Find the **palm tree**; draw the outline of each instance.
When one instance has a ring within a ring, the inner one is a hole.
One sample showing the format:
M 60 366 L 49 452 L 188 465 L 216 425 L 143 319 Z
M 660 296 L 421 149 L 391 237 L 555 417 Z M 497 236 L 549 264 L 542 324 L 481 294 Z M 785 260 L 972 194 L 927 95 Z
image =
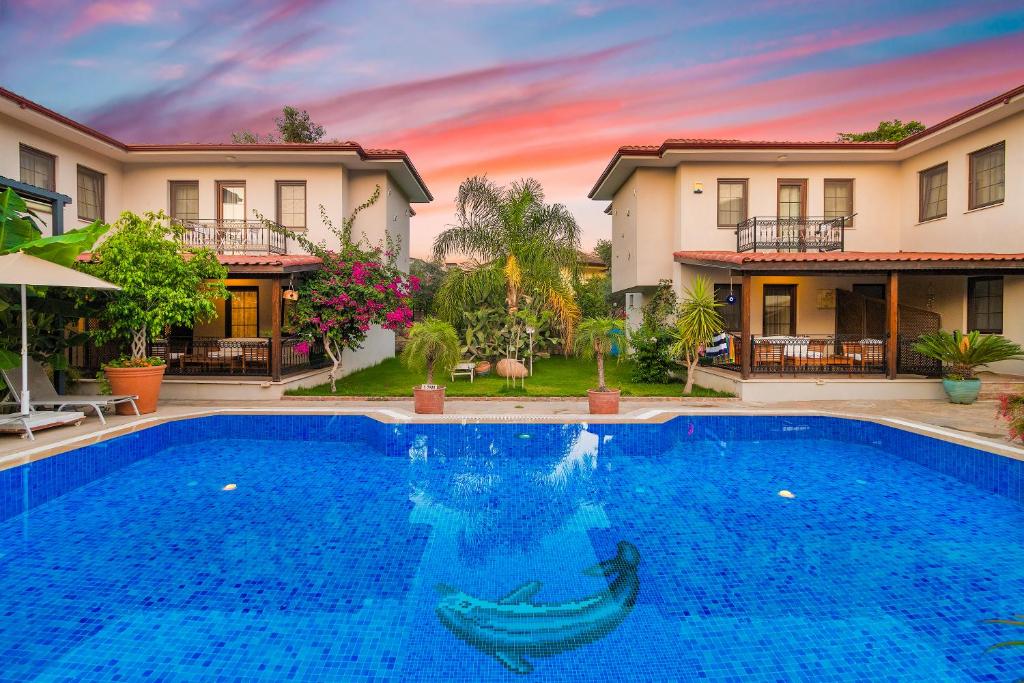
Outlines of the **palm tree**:
M 579 314 L 570 280 L 579 269 L 579 227 L 567 208 L 560 204 L 545 204 L 543 190 L 539 182 L 532 178 L 519 180 L 505 188 L 484 177 L 468 178 L 460 185 L 456 200 L 456 224 L 447 227 L 434 241 L 434 259 L 442 262 L 455 253 L 471 258 L 469 265 L 449 270 L 435 296 L 435 310 L 441 318 L 455 323 L 473 302 L 492 296 L 503 296 L 510 315 L 519 310 L 525 296 L 537 296 L 555 315 L 568 348 Z
M 723 319 L 717 309 L 723 305 L 715 300 L 711 284 L 705 277 L 697 276 L 689 288 L 685 290 L 673 334 L 674 341 L 670 349 L 670 355 L 685 361 L 687 368 L 687 377 L 683 394 L 691 394 L 693 387 L 695 370 L 698 362 L 700 349 L 708 344 L 723 328 Z
M 446 372 L 460 360 L 461 352 L 458 335 L 454 328 L 448 323 L 436 318 L 429 318 L 412 326 L 407 343 L 402 352 L 402 361 L 411 371 L 426 371 L 426 385 L 433 385 L 434 371 Z
M 603 316 L 602 318 L 587 318 L 580 323 L 577 331 L 575 343 L 578 354 L 589 359 L 596 358 L 598 377 L 598 391 L 608 391 L 605 381 L 604 366 L 604 356 L 610 352 L 615 334 L 623 344 L 626 338 L 623 321 Z

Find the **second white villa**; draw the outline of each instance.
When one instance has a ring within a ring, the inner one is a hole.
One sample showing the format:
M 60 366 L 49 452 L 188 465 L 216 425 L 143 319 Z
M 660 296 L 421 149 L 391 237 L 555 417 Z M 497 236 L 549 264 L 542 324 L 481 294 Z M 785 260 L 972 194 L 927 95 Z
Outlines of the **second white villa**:
M 219 303 L 218 317 L 193 329 L 176 330 L 151 352 L 169 359 L 162 395 L 168 398 L 275 398 L 288 388 L 323 383 L 328 361 L 321 352 L 297 353 L 298 340 L 282 333 L 286 292 L 303 273 L 318 268 L 319 260 L 257 221 L 256 212 L 315 241 L 331 238 L 320 216 L 321 205 L 336 225 L 381 187 L 381 199 L 359 214 L 353 230 L 376 243 L 389 235 L 401 244 L 398 267 L 408 271 L 410 219 L 415 213 L 411 205 L 432 201 L 431 194 L 408 156 L 400 150 L 365 149 L 355 142 L 303 144 L 126 144 L 0 87 L 0 190 L 9 186 L 29 201 L 50 234 L 60 234 L 98 219 L 114 222 L 122 211 L 143 212 L 161 210 L 186 228 L 187 244 L 212 248 L 229 273 L 230 300 Z M 360 350 L 345 354 L 346 372 L 368 366 L 394 355 L 394 332 L 375 327 Z M 81 348 L 71 358 L 88 378 L 116 349 Z
M 919 334 L 943 328 L 997 333 L 1024 344 L 1024 85 L 982 103 L 899 142 L 819 142 L 670 139 L 657 146 L 621 146 L 598 179 L 589 197 L 609 203 L 613 236 L 612 286 L 635 324 L 645 297 L 662 281 L 670 281 L 679 294 L 699 274 L 713 281 L 732 340 L 729 353 L 700 370 L 696 382 L 753 400 L 889 398 L 941 398 L 937 366 L 911 349 Z M 1003 373 L 1024 373 L 1024 362 L 1004 362 L 991 369 Z

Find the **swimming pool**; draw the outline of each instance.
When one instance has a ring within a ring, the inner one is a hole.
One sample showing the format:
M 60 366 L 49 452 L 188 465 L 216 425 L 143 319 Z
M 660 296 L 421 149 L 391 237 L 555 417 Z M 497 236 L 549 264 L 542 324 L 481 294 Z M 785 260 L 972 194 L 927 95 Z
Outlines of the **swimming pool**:
M 858 680 L 1013 680 L 1024 673 L 1024 649 L 984 652 L 989 645 L 1024 635 L 981 620 L 1024 612 L 1024 463 L 867 422 L 817 417 L 680 417 L 660 425 L 390 425 L 355 416 L 216 416 L 173 422 L 0 473 L 0 680 L 355 680 L 359 681 Z

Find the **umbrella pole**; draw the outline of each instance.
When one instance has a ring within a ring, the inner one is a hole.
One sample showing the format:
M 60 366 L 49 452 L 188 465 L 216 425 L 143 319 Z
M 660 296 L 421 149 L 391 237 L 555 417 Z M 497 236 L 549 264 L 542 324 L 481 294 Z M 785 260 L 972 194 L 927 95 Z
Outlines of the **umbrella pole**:
M 30 411 L 30 399 L 28 385 L 28 354 L 27 317 L 28 315 L 26 285 L 22 284 L 20 288 L 21 318 L 21 336 L 22 348 L 21 381 L 21 414 L 28 415 Z

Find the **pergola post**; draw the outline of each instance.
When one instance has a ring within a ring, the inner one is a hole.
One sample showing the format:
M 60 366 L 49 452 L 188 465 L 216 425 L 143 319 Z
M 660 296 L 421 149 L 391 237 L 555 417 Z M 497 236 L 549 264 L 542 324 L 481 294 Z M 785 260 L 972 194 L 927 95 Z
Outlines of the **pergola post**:
M 280 381 L 282 364 L 282 308 L 283 300 L 280 274 L 272 277 L 271 298 L 271 318 L 272 336 L 270 344 L 270 368 L 273 381 Z
M 887 309 L 886 320 L 886 360 L 887 378 L 891 380 L 897 378 L 899 347 L 899 306 L 898 302 L 899 294 L 899 272 L 890 270 L 887 275 L 886 288 L 886 305 Z
M 743 274 L 741 281 L 740 311 L 741 321 L 741 379 L 748 379 L 751 374 L 752 344 L 751 325 L 751 303 L 752 277 L 748 274 Z

